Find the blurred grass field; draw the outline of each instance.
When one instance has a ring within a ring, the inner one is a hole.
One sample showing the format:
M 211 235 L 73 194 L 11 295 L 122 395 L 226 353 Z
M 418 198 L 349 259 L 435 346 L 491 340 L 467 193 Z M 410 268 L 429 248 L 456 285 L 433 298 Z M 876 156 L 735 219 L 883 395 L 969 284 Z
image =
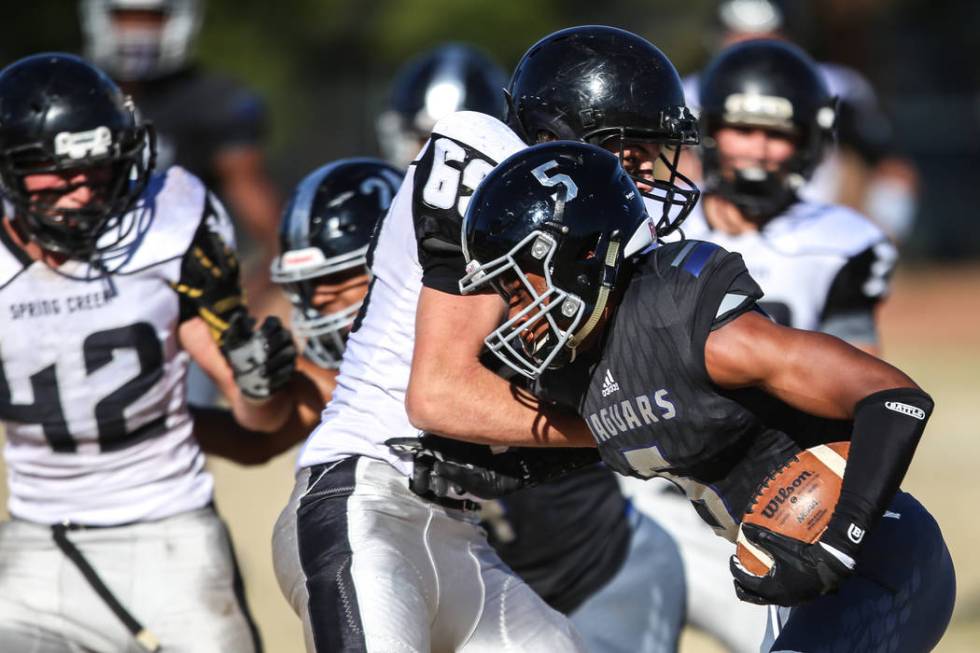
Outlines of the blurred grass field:
M 882 310 L 883 343 L 887 359 L 907 372 L 935 398 L 938 406 L 904 485 L 927 506 L 942 526 L 957 569 L 957 605 L 952 624 L 938 650 L 947 653 L 972 653 L 980 649 L 980 554 L 980 520 L 973 515 L 973 500 L 980 499 L 980 433 L 975 425 L 980 398 L 980 265 L 903 269 L 895 281 L 894 294 Z M 272 571 L 270 537 L 275 520 L 291 489 L 294 451 L 258 468 L 242 468 L 217 460 L 210 464 L 217 481 L 217 506 L 230 526 L 244 574 L 250 605 L 261 629 L 268 653 L 290 653 L 303 651 L 299 623 L 279 591 Z M 686 632 L 681 644 L 681 653 L 707 653 L 723 650 L 699 633 Z M 5 505 L 5 482 L 0 489 Z

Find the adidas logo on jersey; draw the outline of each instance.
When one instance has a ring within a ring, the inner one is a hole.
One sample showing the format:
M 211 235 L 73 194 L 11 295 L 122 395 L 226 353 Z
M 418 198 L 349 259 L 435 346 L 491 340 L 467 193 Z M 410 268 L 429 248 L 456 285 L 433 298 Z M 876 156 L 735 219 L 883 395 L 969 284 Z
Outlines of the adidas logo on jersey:
M 620 390 L 619 384 L 614 379 L 611 372 L 608 368 L 603 381 L 601 392 L 602 396 L 606 397 L 615 392 Z

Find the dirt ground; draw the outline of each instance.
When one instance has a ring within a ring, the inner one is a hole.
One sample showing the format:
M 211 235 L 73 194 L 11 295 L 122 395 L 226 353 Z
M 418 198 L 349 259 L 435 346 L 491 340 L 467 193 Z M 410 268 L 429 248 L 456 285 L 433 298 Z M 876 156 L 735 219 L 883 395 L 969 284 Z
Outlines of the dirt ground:
M 957 567 L 958 599 L 953 623 L 938 650 L 947 653 L 972 653 L 980 648 L 980 551 L 975 547 L 980 538 L 980 521 L 973 516 L 974 501 L 980 498 L 980 474 L 976 473 L 980 454 L 980 439 L 975 417 L 980 388 L 980 266 L 904 269 L 896 280 L 893 296 L 882 310 L 883 342 L 887 359 L 906 371 L 936 399 L 937 409 L 904 485 L 932 511 L 943 529 Z M 298 621 L 282 597 L 272 574 L 270 536 L 275 520 L 292 487 L 293 451 L 261 467 L 244 469 L 217 460 L 210 464 L 217 480 L 217 504 L 231 528 L 246 581 L 248 597 L 270 653 L 290 653 L 303 651 Z M 686 632 L 681 645 L 681 653 L 710 653 L 723 650 L 700 633 Z

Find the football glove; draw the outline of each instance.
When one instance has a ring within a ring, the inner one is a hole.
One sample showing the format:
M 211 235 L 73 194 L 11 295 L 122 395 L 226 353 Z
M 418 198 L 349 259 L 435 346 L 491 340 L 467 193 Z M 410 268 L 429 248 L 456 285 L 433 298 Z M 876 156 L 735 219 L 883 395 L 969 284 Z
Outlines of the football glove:
M 839 586 L 853 571 L 853 561 L 845 554 L 819 541 L 809 544 L 778 534 L 754 524 L 743 524 L 741 528 L 746 538 L 772 556 L 775 562 L 773 566 L 765 576 L 759 576 L 749 573 L 739 562 L 737 556 L 732 556 L 729 564 L 738 598 L 744 601 L 763 605 L 772 604 L 790 607 L 809 601 L 836 590 Z
M 392 438 L 385 443 L 399 453 L 412 455 L 414 466 L 409 488 L 424 499 L 432 496 L 454 498 L 467 495 L 483 499 L 495 499 L 558 477 L 599 461 L 596 449 L 509 448 L 498 453 L 494 451 L 495 447 L 464 442 L 432 434 L 425 434 L 419 438 Z
M 208 324 L 213 338 L 221 344 L 222 336 L 236 314 L 244 311 L 243 293 L 241 289 L 239 263 L 234 250 L 216 233 L 208 228 L 205 222 L 198 230 L 192 246 L 185 255 L 182 264 L 180 281 L 171 285 L 191 309 L 187 312 L 197 314 Z
M 221 349 L 233 372 L 236 383 L 244 396 L 257 401 L 265 400 L 287 384 L 295 367 L 297 352 L 290 333 L 275 316 L 267 317 L 258 330 L 254 330 L 255 321 L 243 311 L 235 313 L 221 337 Z

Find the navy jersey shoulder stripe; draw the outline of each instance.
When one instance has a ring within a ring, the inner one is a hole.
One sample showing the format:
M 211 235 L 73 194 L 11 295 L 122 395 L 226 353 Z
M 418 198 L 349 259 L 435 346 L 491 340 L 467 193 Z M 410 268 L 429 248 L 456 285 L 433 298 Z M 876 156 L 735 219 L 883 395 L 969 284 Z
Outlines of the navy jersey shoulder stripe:
M 698 278 L 708 260 L 714 251 L 719 250 L 719 245 L 713 243 L 698 241 L 690 241 L 684 246 L 671 263 L 671 267 L 677 267 L 683 265 L 682 269 L 696 278 Z

